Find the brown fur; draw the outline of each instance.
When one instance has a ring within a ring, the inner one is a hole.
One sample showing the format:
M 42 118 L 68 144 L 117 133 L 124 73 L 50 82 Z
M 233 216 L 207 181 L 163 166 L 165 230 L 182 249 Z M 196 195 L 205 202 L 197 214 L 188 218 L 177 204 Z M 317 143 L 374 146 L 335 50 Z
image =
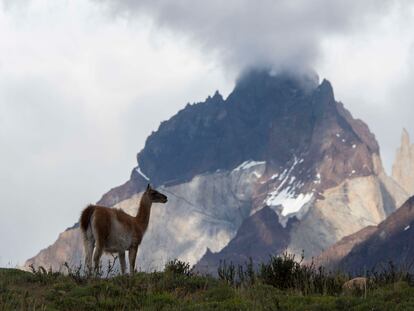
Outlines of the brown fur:
M 133 272 L 135 265 L 136 254 L 149 223 L 152 202 L 167 203 L 167 197 L 153 189 L 148 185 L 147 189 L 142 196 L 138 212 L 135 217 L 129 215 L 121 210 L 95 205 L 90 205 L 82 212 L 80 220 L 80 226 L 84 241 L 85 253 L 85 264 L 90 270 L 92 263 L 92 252 L 96 272 L 99 266 L 99 260 L 103 251 L 112 252 L 118 252 L 120 260 L 122 273 L 125 273 L 125 250 L 129 251 L 130 272 Z M 113 236 L 119 231 L 122 235 L 120 240 Z M 116 224 L 113 229 L 114 219 Z M 93 252 L 94 246 L 96 250 Z
M 94 211 L 95 207 L 96 206 L 90 205 L 84 209 L 81 215 L 80 220 L 80 228 L 84 231 L 86 231 L 89 225 L 90 221 L 90 219 Z

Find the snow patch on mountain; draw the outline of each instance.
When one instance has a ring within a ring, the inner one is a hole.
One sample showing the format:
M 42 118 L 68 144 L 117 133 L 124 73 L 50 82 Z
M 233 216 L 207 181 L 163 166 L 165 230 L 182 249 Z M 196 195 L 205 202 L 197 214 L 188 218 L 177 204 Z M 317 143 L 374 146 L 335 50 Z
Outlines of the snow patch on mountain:
M 281 224 L 285 227 L 288 219 L 294 216 L 299 216 L 299 214 L 303 214 L 302 208 L 310 202 L 313 197 L 312 193 L 298 193 L 303 186 L 305 184 L 298 179 L 292 173 L 297 165 L 303 163 L 305 160 L 294 156 L 293 163 L 289 168 L 285 169 L 281 175 L 273 175 L 270 180 L 272 180 L 278 177 L 278 180 L 281 181 L 277 188 L 273 191 L 268 193 L 264 201 L 264 204 L 272 208 L 278 213 Z
M 248 169 L 259 165 L 266 164 L 266 162 L 264 161 L 257 161 L 249 160 L 244 162 L 234 169 L 234 171 L 236 171 Z
M 313 195 L 312 193 L 303 194 L 301 193 L 297 196 L 293 193 L 292 188 L 286 188 L 279 192 L 271 192 L 265 202 L 269 206 L 282 206 L 281 213 L 280 211 L 281 216 L 287 217 L 292 216 L 296 214 L 301 211 L 302 207 L 306 204 L 312 199 Z
M 151 179 L 146 175 L 144 174 L 140 168 L 139 164 L 135 169 L 136 172 L 142 176 L 145 180 L 149 181 Z

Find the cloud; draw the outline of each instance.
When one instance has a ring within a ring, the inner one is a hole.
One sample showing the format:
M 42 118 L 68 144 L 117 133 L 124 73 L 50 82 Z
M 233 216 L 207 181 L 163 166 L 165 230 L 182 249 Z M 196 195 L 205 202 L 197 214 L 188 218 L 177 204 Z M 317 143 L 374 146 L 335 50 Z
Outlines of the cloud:
M 233 76 L 250 67 L 272 67 L 277 70 L 306 71 L 310 69 L 316 70 L 318 74 L 331 80 L 338 100 L 343 101 L 355 116 L 363 119 L 377 135 L 386 167 L 390 169 L 395 150 L 398 146 L 401 129 L 404 125 L 414 137 L 414 126 L 410 119 L 413 114 L 414 95 L 411 86 L 414 75 L 414 67 L 412 63 L 412 48 L 414 41 L 411 30 L 414 26 L 414 2 L 406 0 L 387 1 L 383 0 L 334 0 L 269 0 L 257 1 L 247 0 L 211 1 L 163 0 L 92 0 L 104 5 L 115 17 L 136 20 L 140 18 L 149 18 L 154 24 L 155 33 L 163 32 L 171 34 L 175 38 L 179 37 L 184 38 L 203 53 L 203 58 L 214 57 Z
M 158 27 L 167 31 L 181 34 L 197 45 L 206 54 L 213 54 L 221 59 L 223 65 L 229 69 L 239 71 L 254 66 L 271 66 L 275 69 L 300 69 L 312 67 L 321 55 L 321 41 L 327 38 L 358 31 L 374 21 L 390 7 L 391 1 L 373 0 L 358 1 L 340 0 L 336 1 L 328 0 L 316 0 L 312 1 L 304 0 L 265 0 L 261 1 L 241 0 L 220 1 L 222 0 L 198 1 L 177 0 L 173 1 L 163 0 L 94 0 L 106 5 L 114 13 L 119 16 L 143 16 L 151 18 Z
M 31 0 L 1 0 L 0 3 L 0 7 L 1 7 L 6 10 L 10 9 L 14 7 L 19 6 L 25 5 Z

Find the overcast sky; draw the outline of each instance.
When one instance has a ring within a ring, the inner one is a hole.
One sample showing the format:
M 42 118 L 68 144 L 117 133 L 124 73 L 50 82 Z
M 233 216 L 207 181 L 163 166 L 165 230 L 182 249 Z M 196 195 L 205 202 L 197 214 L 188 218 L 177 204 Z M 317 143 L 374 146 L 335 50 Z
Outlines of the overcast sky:
M 53 242 L 61 231 L 76 222 L 83 207 L 88 203 L 97 201 L 104 192 L 128 179 L 137 153 L 141 149 L 148 134 L 189 102 L 202 101 L 217 89 L 226 96 L 230 91 L 239 72 L 253 66 L 270 66 L 276 69 L 302 70 L 312 68 L 332 82 L 336 96 L 354 115 L 368 123 L 380 142 L 385 165 L 389 170 L 404 126 L 414 136 L 413 108 L 414 100 L 414 6 L 408 1 L 334 1 L 330 0 L 300 1 L 218 1 L 36 0 L 0 0 L 0 266 L 12 266 L 19 264 Z

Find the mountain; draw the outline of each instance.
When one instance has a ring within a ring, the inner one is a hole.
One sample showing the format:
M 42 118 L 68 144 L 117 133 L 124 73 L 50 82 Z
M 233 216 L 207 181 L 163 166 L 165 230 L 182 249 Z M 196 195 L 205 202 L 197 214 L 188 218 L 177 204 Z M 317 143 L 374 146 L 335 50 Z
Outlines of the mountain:
M 327 264 L 331 267 L 351 272 L 357 273 L 369 269 L 380 269 L 391 261 L 397 266 L 408 268 L 413 272 L 414 244 L 413 246 L 414 234 L 414 196 L 407 201 L 401 207 L 382 222 L 378 226 L 368 227 L 356 233 L 352 236 L 344 239 L 319 256 L 318 263 Z M 348 245 L 346 251 L 335 257 L 331 255 L 338 254 L 338 250 L 342 245 L 346 244 L 346 240 L 353 240 Z
M 383 172 L 377 140 L 364 122 L 353 118 L 340 102 L 335 100 L 331 84 L 324 79 L 321 84 L 315 75 L 296 76 L 285 73 L 276 75 L 264 70 L 253 70 L 242 76 L 229 96 L 225 99 L 217 92 L 203 102 L 187 106 L 167 121 L 162 122 L 158 129 L 147 138 L 144 149 L 139 152 L 137 158 L 138 164 L 132 171 L 130 180 L 104 194 L 98 204 L 124 209 L 128 213 L 135 214 L 140 196 L 148 181 L 170 197 L 166 206 L 154 205 L 148 230 L 138 253 L 138 264 L 141 269 L 148 270 L 162 267 L 167 260 L 177 258 L 196 264 L 208 250 L 213 254 L 230 251 L 241 258 L 249 251 L 241 245 L 251 230 L 256 230 L 253 240 L 260 245 L 266 245 L 266 239 L 259 227 L 269 228 L 268 222 L 256 227 L 250 225 L 270 210 L 278 217 L 271 217 L 275 227 L 270 230 L 271 236 L 280 240 L 270 245 L 269 252 L 287 251 L 314 257 L 344 237 L 370 225 L 377 225 L 403 203 L 408 196 L 401 187 Z M 83 251 L 78 239 L 71 235 L 80 234 L 76 226 L 62 235 L 53 245 L 26 262 L 26 266 L 30 264 L 49 266 L 56 269 L 65 261 L 78 265 Z
M 404 129 L 402 134 L 401 145 L 397 152 L 396 158 L 392 170 L 392 177 L 403 187 L 405 191 L 411 195 L 414 195 L 414 144 L 410 144 L 410 138 L 408 132 Z

